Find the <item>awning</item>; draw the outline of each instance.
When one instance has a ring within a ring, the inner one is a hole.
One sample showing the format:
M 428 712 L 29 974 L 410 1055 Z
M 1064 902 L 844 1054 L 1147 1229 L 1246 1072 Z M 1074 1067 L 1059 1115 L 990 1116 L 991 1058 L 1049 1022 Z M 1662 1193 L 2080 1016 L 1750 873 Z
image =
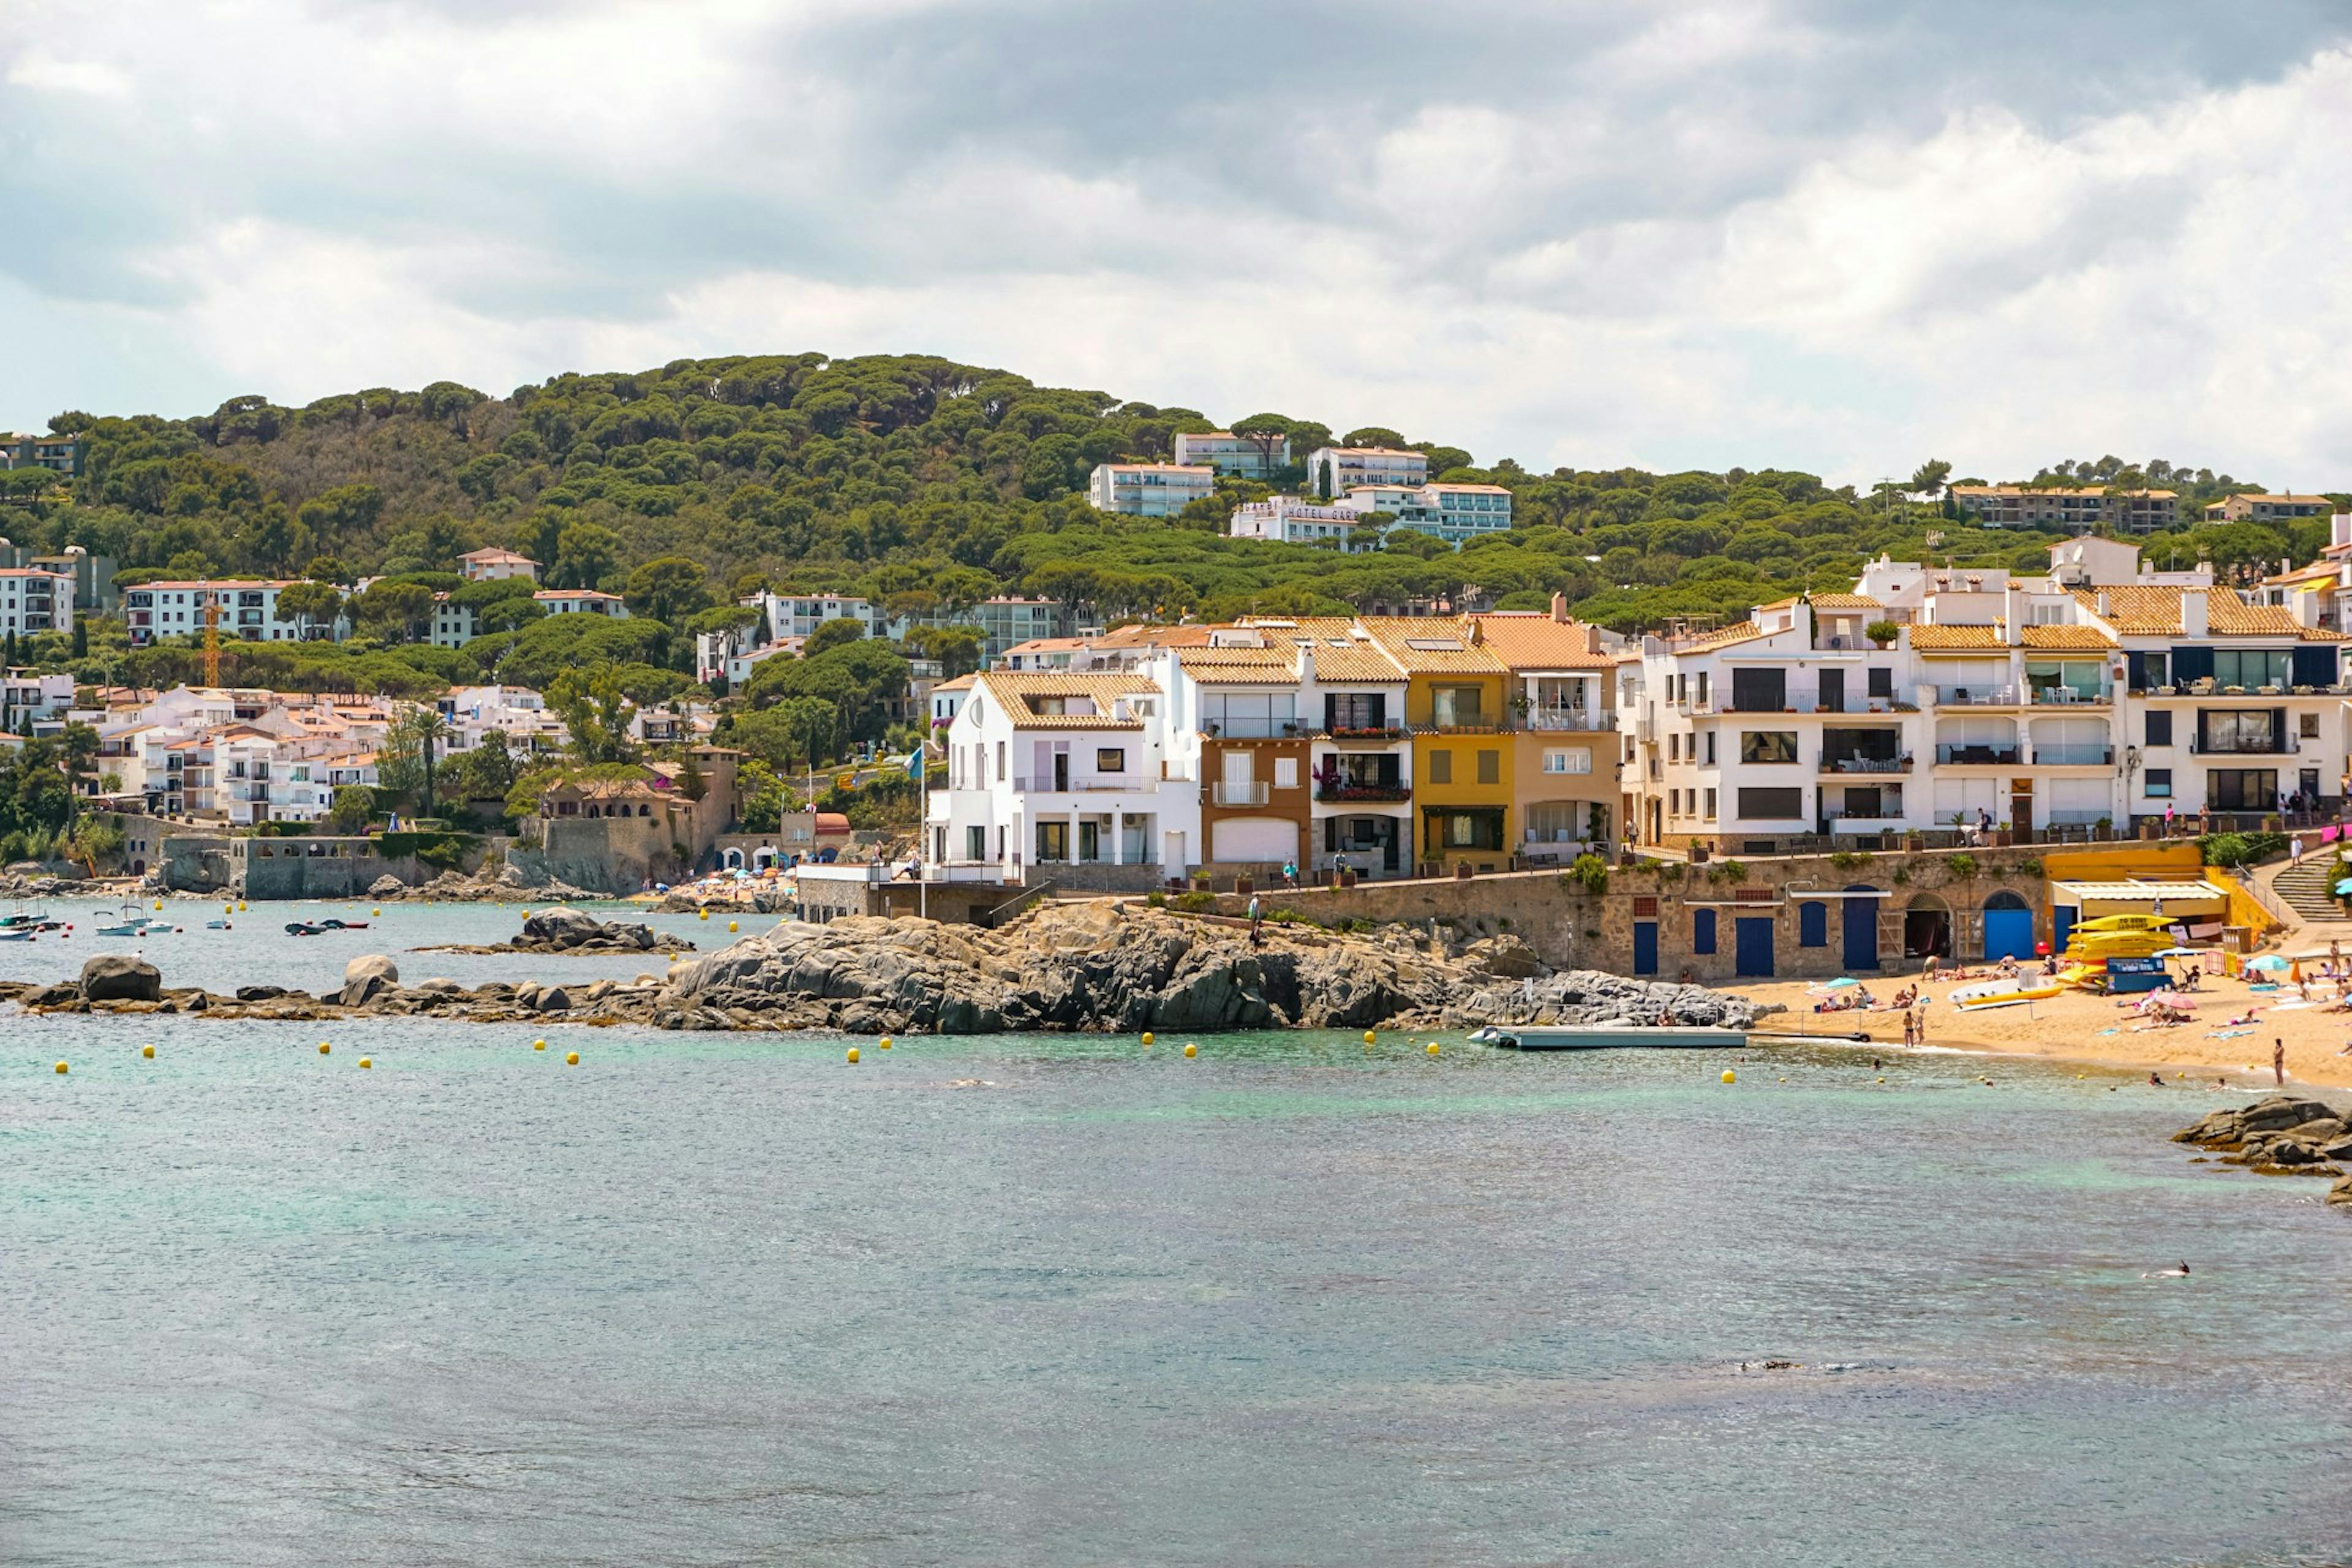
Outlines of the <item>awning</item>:
M 2185 900 L 2227 900 L 2226 890 L 2207 881 L 2136 881 L 2092 882 L 2058 881 L 2052 884 L 2053 891 L 2063 901 L 2143 901 Z

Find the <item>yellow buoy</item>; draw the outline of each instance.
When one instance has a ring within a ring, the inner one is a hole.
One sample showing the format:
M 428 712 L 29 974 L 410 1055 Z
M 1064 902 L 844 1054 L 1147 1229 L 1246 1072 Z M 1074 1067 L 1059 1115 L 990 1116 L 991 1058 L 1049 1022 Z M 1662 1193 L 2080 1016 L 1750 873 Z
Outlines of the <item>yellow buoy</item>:
M 163 907 L 162 900 L 156 900 L 153 904 L 153 909 L 158 911 L 162 910 Z
M 1884 1084 L 1886 1080 L 1882 1076 L 1875 1080 L 1880 1084 Z
M 1721 1081 L 1726 1084 L 1732 1084 L 1737 1082 L 1736 1073 L 1731 1069 L 1725 1069 L 1721 1076 Z
M 1429 1043 L 1426 1048 L 1427 1056 L 1435 1057 L 1441 1055 L 1440 1047 L 1437 1042 L 1433 1041 Z
M 709 917 L 709 912 L 707 908 L 698 910 L 698 920 L 708 921 Z
M 879 1048 L 887 1051 L 893 1047 L 893 1040 L 891 1037 L 885 1036 L 879 1038 L 878 1043 Z
M 567 1052 L 565 1058 L 567 1065 L 577 1066 L 580 1058 L 577 1051 Z
M 318 1047 L 319 1054 L 327 1055 L 331 1052 L 330 1043 L 322 1041 Z
M 730 920 L 728 923 L 727 929 L 730 932 L 736 932 L 739 928 L 737 921 Z
M 359 1068 L 372 1068 L 372 1058 L 363 1056 L 358 1062 Z
M 1375 1031 L 1367 1029 L 1362 1036 L 1363 1043 L 1368 1046 L 1373 1045 L 1376 1041 L 1376 1036 Z
M 371 910 L 372 917 L 381 918 L 381 910 L 379 906 Z
M 61 1059 L 55 1064 L 55 1073 L 61 1075 L 68 1073 L 68 1063 Z
M 225 915 L 226 914 L 234 912 L 234 906 L 226 902 L 223 907 Z
M 247 904 L 244 900 L 240 900 L 236 905 L 237 911 L 242 912 L 246 911 L 247 908 Z
M 1141 1044 L 1148 1048 L 1154 1043 L 1155 1037 L 1151 1031 L 1147 1030 L 1141 1034 Z
M 860 1055 L 857 1047 L 852 1047 L 846 1050 L 846 1061 L 851 1064 L 856 1064 L 860 1058 Z
M 142 1058 L 152 1059 L 155 1054 L 155 1049 L 152 1044 L 147 1044 L 142 1047 Z
M 535 1051 L 545 1051 L 547 1045 L 546 1041 L 542 1038 L 534 1041 L 532 1047 Z
M 1197 1056 L 1197 1046 L 1189 1042 L 1183 1048 L 1183 1055 L 1188 1058 L 1193 1058 Z

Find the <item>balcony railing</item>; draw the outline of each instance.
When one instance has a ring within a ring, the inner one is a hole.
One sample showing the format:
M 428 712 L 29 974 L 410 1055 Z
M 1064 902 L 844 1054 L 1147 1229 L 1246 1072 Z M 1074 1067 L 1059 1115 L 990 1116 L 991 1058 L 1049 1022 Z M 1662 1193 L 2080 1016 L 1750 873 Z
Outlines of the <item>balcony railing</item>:
M 1548 731 L 1595 731 L 1614 730 L 1616 726 L 1614 711 L 1594 711 L 1575 708 L 1551 708 L 1538 707 L 1528 710 L 1524 721 L 1530 730 Z
M 1412 794 L 1411 786 L 1403 784 L 1325 784 L 1318 783 L 1315 797 L 1320 803 L 1394 803 L 1410 801 Z
M 2113 701 L 2113 687 L 2107 683 L 2102 682 L 2091 687 L 2080 688 L 2065 685 L 2048 685 L 2033 687 L 2030 690 L 2030 701 L 2035 705 L 2053 705 L 2057 706 L 2105 704 Z
M 1215 737 L 1230 739 L 1271 739 L 1295 737 L 1301 732 L 1299 721 L 1294 719 L 1286 720 L 1240 719 L 1203 721 L 1202 728 L 1204 732 Z
M 2015 686 L 1939 686 L 1932 688 L 1937 703 L 1944 706 L 2017 706 L 2021 703 L 2018 689 Z
M 1317 730 L 1314 733 L 1319 738 L 1337 742 L 1374 744 L 1392 742 L 1409 739 L 1412 731 L 1404 724 L 1374 727 L 1356 726 L 1334 726 Z
M 2021 760 L 2021 749 L 2014 744 L 1970 743 L 1939 743 L 1937 748 L 1937 761 L 1941 765 L 2018 765 Z
M 1826 773 L 1862 774 L 1895 774 L 1910 772 L 1914 759 L 1907 754 L 1891 758 L 1859 756 L 1825 756 L 1822 759 L 1820 771 Z
M 2032 749 L 2032 762 L 2038 765 L 2111 765 L 2114 760 L 2113 748 L 2103 744 L 2043 744 L 2036 742 Z
M 1024 793 L 1080 793 L 1139 791 L 1147 787 L 1146 782 L 1138 775 L 1094 773 L 1073 772 L 1059 778 L 1054 775 L 1017 776 L 1014 780 L 1015 790 Z
M 1264 782 L 1235 783 L 1220 781 L 1212 785 L 1213 804 L 1219 806 L 1262 806 L 1267 804 L 1269 797 L 1269 784 Z
M 2212 744 L 2192 736 L 2188 746 L 2191 755 L 2210 756 L 2292 756 L 2297 752 L 2296 740 L 2291 738 L 2249 742 L 2222 745 Z

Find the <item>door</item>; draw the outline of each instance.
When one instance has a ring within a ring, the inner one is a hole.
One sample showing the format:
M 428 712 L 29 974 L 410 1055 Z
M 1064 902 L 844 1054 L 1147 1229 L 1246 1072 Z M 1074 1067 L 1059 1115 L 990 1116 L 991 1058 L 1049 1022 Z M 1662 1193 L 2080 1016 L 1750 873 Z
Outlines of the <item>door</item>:
M 1067 821 L 1041 821 L 1036 824 L 1036 859 L 1041 863 L 1067 861 L 1069 848 Z
M 1655 975 L 1658 972 L 1658 923 L 1654 921 L 1633 922 L 1633 972 L 1638 976 Z
M 1809 900 L 1799 904 L 1800 943 L 1801 947 L 1822 947 L 1827 945 L 1827 905 L 1818 900 Z
M 2053 952 L 2063 952 L 2066 947 L 2070 931 L 2077 914 L 2076 907 L 2053 906 Z
M 1819 710 L 1825 713 L 1841 713 L 1845 711 L 1844 694 L 1844 671 L 1841 668 L 1823 668 L 1819 673 Z
M 1843 900 L 1843 967 L 1848 973 L 1878 970 L 1877 925 L 1877 898 L 1851 896 Z
M 1065 750 L 1057 750 L 1052 757 L 1052 788 L 1057 792 L 1068 791 L 1070 785 L 1069 753 Z
M 1989 961 L 1997 961 L 2004 957 L 2022 959 L 2032 957 L 2033 937 L 2033 916 L 2030 909 L 1988 909 L 1984 910 L 1984 957 Z
M 1094 862 L 1101 859 L 1100 846 L 1100 824 L 1093 820 L 1083 820 L 1078 825 L 1078 859 L 1082 862 Z
M 1775 932 L 1776 921 L 1771 918 L 1742 918 L 1735 920 L 1736 974 L 1740 977 L 1770 978 L 1774 973 Z
M 2020 833 L 2029 830 L 2034 824 L 2034 786 L 2032 778 L 2012 778 L 2011 782 L 2010 825 Z

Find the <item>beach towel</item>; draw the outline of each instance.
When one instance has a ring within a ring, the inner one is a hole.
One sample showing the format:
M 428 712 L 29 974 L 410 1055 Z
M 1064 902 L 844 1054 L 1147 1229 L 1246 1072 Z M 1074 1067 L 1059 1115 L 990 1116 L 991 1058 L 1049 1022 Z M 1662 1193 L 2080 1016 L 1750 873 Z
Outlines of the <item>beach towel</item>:
M 2210 1032 L 2210 1037 L 2223 1039 L 2237 1037 L 2255 1032 L 2249 1028 L 2238 1028 L 2215 1031 Z

